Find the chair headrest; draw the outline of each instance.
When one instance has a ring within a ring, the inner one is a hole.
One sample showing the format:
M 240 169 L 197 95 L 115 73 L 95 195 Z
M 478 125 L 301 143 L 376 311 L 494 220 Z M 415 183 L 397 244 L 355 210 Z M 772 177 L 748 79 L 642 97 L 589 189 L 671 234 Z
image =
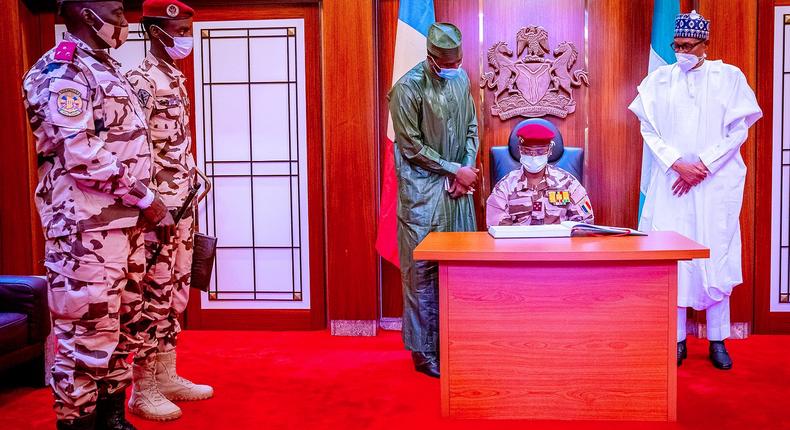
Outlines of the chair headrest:
M 508 143 L 510 155 L 516 160 L 520 160 L 520 154 L 518 146 L 519 142 L 517 134 L 518 130 L 523 127 L 530 124 L 539 124 L 545 126 L 553 131 L 555 135 L 554 142 L 555 144 L 548 161 L 551 163 L 555 162 L 561 158 L 564 152 L 564 147 L 562 135 L 555 125 L 546 119 L 538 118 L 529 118 L 518 123 L 511 132 Z

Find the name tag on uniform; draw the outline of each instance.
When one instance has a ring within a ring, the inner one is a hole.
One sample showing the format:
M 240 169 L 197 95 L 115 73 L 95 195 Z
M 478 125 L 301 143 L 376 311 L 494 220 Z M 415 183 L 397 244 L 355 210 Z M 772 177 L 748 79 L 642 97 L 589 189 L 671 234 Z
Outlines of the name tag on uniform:
M 181 103 L 180 98 L 176 96 L 171 96 L 167 97 L 161 97 L 157 99 L 157 101 L 161 108 L 171 108 L 178 107 Z

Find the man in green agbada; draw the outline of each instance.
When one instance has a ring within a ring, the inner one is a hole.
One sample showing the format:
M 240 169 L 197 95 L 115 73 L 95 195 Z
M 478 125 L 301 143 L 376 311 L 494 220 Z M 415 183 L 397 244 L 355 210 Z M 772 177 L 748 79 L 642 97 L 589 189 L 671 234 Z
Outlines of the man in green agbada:
M 457 27 L 446 23 L 435 23 L 429 28 L 426 60 L 418 64 L 401 77 L 387 96 L 395 133 L 395 163 L 399 179 L 398 239 L 404 300 L 403 337 L 406 348 L 412 351 L 412 356 L 416 370 L 434 377 L 439 377 L 438 336 L 438 264 L 430 261 L 413 261 L 413 249 L 432 231 L 475 231 L 476 225 L 472 193 L 477 181 L 476 159 L 479 145 L 477 120 L 468 77 L 460 67 L 462 61 L 461 34 Z

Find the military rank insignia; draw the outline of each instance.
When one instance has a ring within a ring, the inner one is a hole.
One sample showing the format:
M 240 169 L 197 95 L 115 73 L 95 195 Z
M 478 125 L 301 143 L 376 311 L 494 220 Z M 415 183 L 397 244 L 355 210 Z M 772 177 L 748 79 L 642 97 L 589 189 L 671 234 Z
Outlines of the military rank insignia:
M 549 202 L 553 205 L 565 205 L 569 204 L 571 200 L 569 191 L 548 191 L 547 195 L 548 195 Z
M 61 61 L 72 61 L 76 48 L 76 43 L 68 41 L 62 41 L 56 48 L 54 54 L 54 59 Z
M 536 202 L 533 202 L 532 209 L 533 212 L 541 212 L 543 209 L 542 202 L 538 201 L 534 201 Z
M 83 100 L 79 91 L 71 88 L 67 88 L 58 92 L 57 99 L 57 109 L 60 114 L 69 117 L 74 117 L 80 115 L 83 111 Z

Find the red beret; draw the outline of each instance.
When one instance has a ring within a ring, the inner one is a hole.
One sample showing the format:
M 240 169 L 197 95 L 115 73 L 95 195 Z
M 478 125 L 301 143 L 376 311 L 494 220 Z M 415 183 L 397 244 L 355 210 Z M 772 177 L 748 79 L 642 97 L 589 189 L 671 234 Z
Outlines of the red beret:
M 553 131 L 545 126 L 540 124 L 529 124 L 522 127 L 518 130 L 517 135 L 519 138 L 519 144 L 523 146 L 546 146 L 550 144 L 555 135 Z
M 150 18 L 156 18 L 169 19 L 173 20 L 191 18 L 194 14 L 194 10 L 187 5 L 177 0 L 144 0 L 142 7 L 143 17 Z

